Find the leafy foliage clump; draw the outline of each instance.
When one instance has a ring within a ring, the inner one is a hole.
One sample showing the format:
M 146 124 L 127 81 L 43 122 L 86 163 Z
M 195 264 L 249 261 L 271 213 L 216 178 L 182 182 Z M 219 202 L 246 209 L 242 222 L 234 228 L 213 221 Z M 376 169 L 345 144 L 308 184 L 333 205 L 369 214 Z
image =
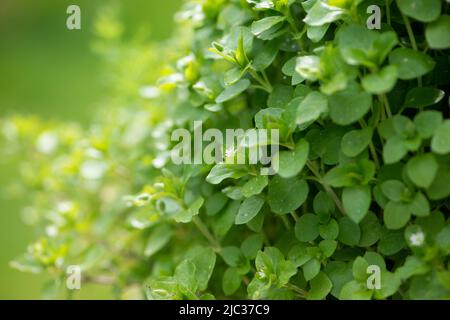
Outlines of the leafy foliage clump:
M 450 299 L 450 151 L 449 78 L 450 20 L 448 2 L 437 0 L 200 0 L 188 2 L 176 17 L 181 25 L 178 36 L 158 48 L 125 44 L 114 50 L 118 75 L 106 116 L 88 131 L 63 124 L 52 124 L 20 116 L 4 121 L 6 141 L 27 156 L 21 171 L 25 185 L 13 189 L 32 201 L 24 211 L 27 221 L 39 223 L 43 236 L 12 264 L 23 271 L 49 271 L 55 278 L 47 285 L 47 292 L 57 292 L 64 283 L 66 266 L 81 265 L 84 281 L 113 285 L 118 298 L 183 299 L 428 299 Z M 174 165 L 170 160 L 171 132 L 178 127 L 193 131 L 193 121 L 202 120 L 206 128 L 280 129 L 280 170 L 276 176 L 261 176 L 256 165 Z M 381 31 L 366 28 L 368 6 L 376 4 L 382 9 Z M 370 290 L 367 285 L 369 265 L 380 267 L 382 286 Z M 148 84 L 157 70 L 161 75 L 157 86 L 140 90 L 148 100 L 138 96 L 136 89 Z

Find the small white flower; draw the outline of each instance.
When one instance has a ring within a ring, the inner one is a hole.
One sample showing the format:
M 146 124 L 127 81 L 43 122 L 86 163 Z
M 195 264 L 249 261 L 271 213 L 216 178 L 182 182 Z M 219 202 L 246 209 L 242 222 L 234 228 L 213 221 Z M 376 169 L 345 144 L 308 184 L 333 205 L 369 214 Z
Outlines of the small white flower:
M 422 246 L 422 243 L 423 245 L 425 238 L 425 234 L 421 231 L 417 231 L 419 232 L 414 233 L 410 236 L 409 240 L 411 244 L 411 245 L 416 246 Z

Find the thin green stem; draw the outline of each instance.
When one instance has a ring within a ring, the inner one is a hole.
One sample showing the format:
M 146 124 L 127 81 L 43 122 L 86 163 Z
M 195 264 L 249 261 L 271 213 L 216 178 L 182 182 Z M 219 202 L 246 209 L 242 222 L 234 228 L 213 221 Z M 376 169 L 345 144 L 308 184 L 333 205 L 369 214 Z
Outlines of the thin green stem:
M 299 218 L 295 211 L 291 211 L 293 212 L 290 212 L 290 214 L 294 220 L 296 223 Z
M 408 17 L 402 13 L 401 14 L 407 30 L 408 36 L 410 40 L 412 47 L 414 50 L 418 51 L 418 49 L 416 41 L 411 25 Z
M 315 175 L 318 180 L 318 182 L 322 185 L 324 189 L 330 196 L 335 203 L 340 212 L 344 215 L 346 214 L 342 204 L 339 198 L 334 191 L 323 179 L 312 163 L 309 161 L 307 161 L 307 166 L 311 172 Z
M 210 232 L 206 225 L 205 225 L 199 217 L 195 216 L 192 220 L 196 226 L 197 228 L 202 234 L 210 243 L 213 248 L 216 252 L 220 251 L 221 246 L 220 244 Z
M 411 44 L 412 48 L 416 51 L 418 51 L 418 48 L 416 40 L 408 17 L 402 13 L 402 17 L 404 21 Z M 422 85 L 422 79 L 420 76 L 418 79 L 418 84 L 420 88 Z
M 391 19 L 390 4 L 390 0 L 387 0 L 385 1 L 386 9 L 387 22 L 390 26 L 391 24 Z

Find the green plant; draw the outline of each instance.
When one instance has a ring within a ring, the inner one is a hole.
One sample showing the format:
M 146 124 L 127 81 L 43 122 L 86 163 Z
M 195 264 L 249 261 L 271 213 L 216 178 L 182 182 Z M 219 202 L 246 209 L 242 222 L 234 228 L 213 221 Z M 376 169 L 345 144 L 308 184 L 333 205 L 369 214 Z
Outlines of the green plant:
M 188 2 L 178 17 L 182 26 L 178 37 L 162 48 L 154 59 L 146 59 L 146 48 L 124 49 L 117 62 L 123 69 L 121 81 L 140 87 L 149 81 L 128 71 L 162 72 L 158 85 L 162 96 L 149 102 L 118 86 L 113 94 L 121 104 L 88 132 L 58 124 L 49 124 L 20 116 L 5 121 L 6 139 L 28 155 L 22 171 L 26 187 L 21 194 L 31 199 L 31 206 L 24 211 L 29 220 L 39 220 L 45 233 L 13 266 L 26 271 L 49 271 L 54 277 L 47 291 L 52 292 L 64 283 L 66 265 L 81 264 L 85 281 L 112 284 L 119 298 L 146 296 L 151 299 L 323 299 L 332 297 L 342 299 L 450 299 L 450 127 L 448 89 L 450 16 L 448 2 L 436 0 L 357 0 L 205 0 Z M 279 174 L 272 176 L 260 176 L 255 165 L 174 165 L 170 160 L 170 133 L 177 128 L 193 129 L 194 120 L 202 120 L 207 128 L 280 129 Z M 383 9 L 382 30 L 367 30 L 367 7 L 375 3 Z M 367 288 L 368 266 L 378 266 L 381 272 L 381 288 Z M 48 151 L 42 143 L 54 139 L 60 142 Z M 168 66 L 161 69 L 160 56 L 168 60 Z M 34 148 L 37 135 L 39 152 Z

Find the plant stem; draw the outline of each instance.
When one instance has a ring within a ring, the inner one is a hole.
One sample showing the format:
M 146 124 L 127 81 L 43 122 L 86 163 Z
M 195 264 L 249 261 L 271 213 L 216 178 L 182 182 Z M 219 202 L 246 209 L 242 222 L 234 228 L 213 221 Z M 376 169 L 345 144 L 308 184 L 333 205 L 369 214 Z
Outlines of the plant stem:
M 308 293 L 304 290 L 293 284 L 289 283 L 285 285 L 285 287 L 294 291 L 298 294 L 299 294 L 300 297 L 305 298 L 306 298 L 307 294 Z
M 202 221 L 199 217 L 195 216 L 192 220 L 196 226 L 197 228 L 208 241 L 209 241 L 213 248 L 216 252 L 220 251 L 221 246 L 220 245 L 220 244 L 214 237 L 210 232 L 207 227 Z
M 342 204 L 339 198 L 331 187 L 325 182 L 321 176 L 317 171 L 312 163 L 308 160 L 307 165 L 310 171 L 315 175 L 318 180 L 319 183 L 323 186 L 324 190 L 328 193 L 335 203 L 340 212 L 344 215 L 346 214 Z
M 295 221 L 297 222 L 298 218 L 298 216 L 295 211 L 293 211 L 290 213 L 292 217 L 294 220 Z
M 412 47 L 415 51 L 418 51 L 418 48 L 416 40 L 408 17 L 402 13 L 402 17 L 404 21 L 407 31 Z M 422 85 L 422 79 L 420 76 L 418 79 L 418 84 L 420 88 Z
M 391 0 L 386 0 L 386 8 L 387 22 L 390 26 L 391 24 L 391 20 L 390 5 L 389 1 Z
M 287 230 L 291 229 L 291 226 L 288 220 L 285 215 L 282 215 L 280 216 Z

